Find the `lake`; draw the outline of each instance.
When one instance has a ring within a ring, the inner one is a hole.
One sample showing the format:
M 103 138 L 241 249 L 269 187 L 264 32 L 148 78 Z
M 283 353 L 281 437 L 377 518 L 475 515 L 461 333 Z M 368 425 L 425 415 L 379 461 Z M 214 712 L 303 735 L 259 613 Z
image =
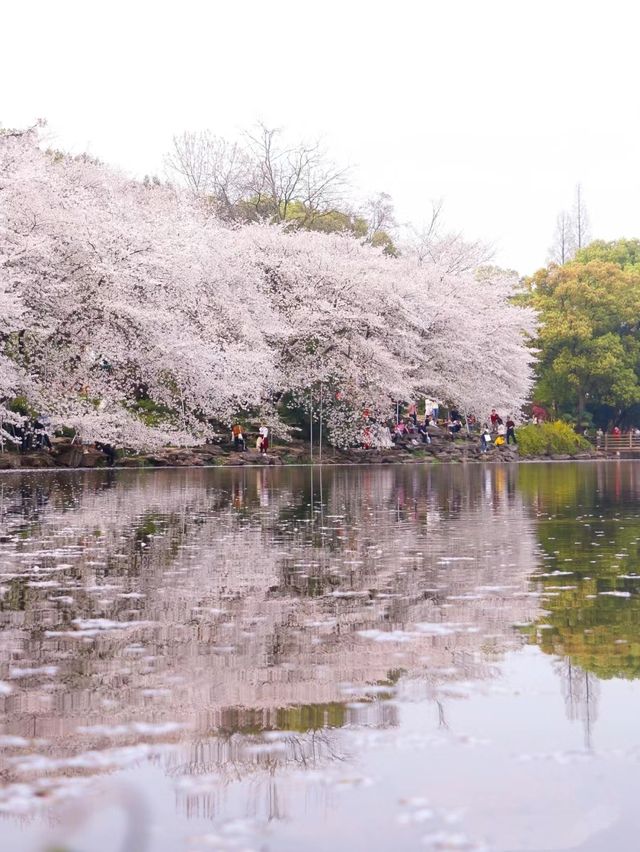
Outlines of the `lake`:
M 640 814 L 635 798 L 640 767 L 640 462 L 613 461 L 551 464 L 158 470 L 13 473 L 0 476 L 0 848 L 13 851 L 160 852 L 347 850 L 576 850 L 614 852 L 637 850 Z

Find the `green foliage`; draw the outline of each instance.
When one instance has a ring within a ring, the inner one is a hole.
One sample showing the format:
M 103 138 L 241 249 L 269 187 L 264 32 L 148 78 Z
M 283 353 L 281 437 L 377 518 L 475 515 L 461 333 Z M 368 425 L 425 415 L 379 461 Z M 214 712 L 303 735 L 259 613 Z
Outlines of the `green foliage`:
M 550 454 L 566 454 L 572 455 L 592 448 L 588 441 L 576 433 L 568 423 L 561 421 L 554 422 L 528 425 L 518 429 L 517 434 L 519 453 L 521 457 L 529 457 Z
M 640 265 L 626 264 L 624 259 L 634 256 L 631 243 L 627 242 L 621 247 L 617 244 L 594 244 L 580 253 L 586 262 L 578 260 L 560 267 L 554 266 L 539 271 L 527 282 L 529 303 L 540 312 L 541 324 L 539 334 L 534 344 L 539 352 L 538 375 L 535 399 L 543 404 L 576 415 L 579 420 L 588 407 L 594 412 L 598 406 L 610 406 L 619 416 L 629 407 L 640 401 Z M 609 251 L 618 261 L 590 259 L 589 252 L 605 254 Z
M 56 435 L 68 439 L 73 439 L 76 434 L 76 430 L 72 427 L 64 426 L 57 430 L 56 431 Z
M 9 410 L 15 413 L 32 418 L 37 417 L 37 412 L 29 403 L 26 397 L 20 396 L 13 399 L 8 406 Z
M 362 239 L 367 236 L 368 226 L 367 221 L 363 217 L 340 211 L 330 211 L 316 215 L 306 227 L 311 230 L 327 233 L 345 232 L 349 233 L 358 238 Z
M 372 246 L 382 248 L 385 254 L 392 256 L 398 256 L 398 251 L 389 233 L 382 229 L 377 229 L 368 237 L 369 226 L 367 221 L 363 216 L 338 210 L 333 210 L 320 212 L 310 209 L 300 202 L 292 202 L 287 207 L 286 211 L 279 219 L 310 230 L 326 233 L 345 232 L 357 238 L 368 241 Z
M 170 417 L 172 413 L 168 408 L 155 402 L 153 399 L 142 399 L 136 401 L 135 405 L 133 410 L 146 426 L 155 427 L 160 426 L 166 422 Z
M 383 230 L 376 230 L 373 234 L 370 241 L 372 246 L 382 248 L 384 253 L 395 258 L 399 253 L 389 234 Z
M 365 236 L 367 232 L 367 224 L 365 220 L 347 212 L 337 210 L 319 211 L 313 209 L 299 201 L 293 201 L 288 204 L 286 210 L 281 210 L 279 214 L 279 220 L 298 225 L 313 230 L 321 231 L 326 233 L 343 232 L 348 232 L 357 236 Z
M 259 221 L 264 219 L 273 223 L 283 223 L 288 226 L 326 233 L 347 233 L 376 247 L 382 248 L 385 254 L 395 257 L 399 252 L 391 236 L 386 230 L 379 228 L 370 233 L 370 226 L 366 217 L 360 214 L 338 209 L 318 210 L 299 201 L 289 201 L 285 206 L 268 197 L 240 200 L 234 207 L 233 217 L 242 221 Z
M 631 266 L 640 266 L 640 240 L 636 239 L 629 240 L 621 239 L 613 242 L 595 241 L 584 248 L 577 251 L 573 262 L 584 264 L 595 260 L 618 264 L 622 269 Z

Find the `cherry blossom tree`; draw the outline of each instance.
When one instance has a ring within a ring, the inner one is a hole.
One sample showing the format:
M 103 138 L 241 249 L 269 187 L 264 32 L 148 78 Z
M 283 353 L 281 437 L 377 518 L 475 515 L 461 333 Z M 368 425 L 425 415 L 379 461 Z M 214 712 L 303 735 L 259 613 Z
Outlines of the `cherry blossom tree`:
M 98 418 L 101 412 L 133 405 L 140 386 L 157 402 L 176 413 L 168 429 L 205 435 L 207 419 L 229 417 L 239 407 L 259 404 L 270 383 L 272 358 L 260 328 L 268 323 L 269 308 L 247 284 L 248 276 L 235 238 L 216 221 L 202 214 L 196 203 L 166 187 L 145 187 L 83 158 L 75 159 L 43 153 L 29 135 L 4 140 L 0 190 L 3 202 L 3 270 L 24 300 L 24 323 L 17 359 L 37 380 L 39 407 L 69 417 L 86 416 L 87 403 L 94 404 Z
M 14 360 L 8 357 L 7 351 L 11 351 L 11 341 L 21 327 L 24 308 L 17 294 L 8 281 L 4 277 L 0 279 L 0 448 L 4 447 L 5 442 L 15 442 L 13 429 L 7 430 L 7 426 L 18 427 L 22 421 L 21 416 L 10 410 L 7 406 L 8 401 L 23 392 L 29 384 L 27 376 L 20 370 Z M 5 259 L 0 252 L 0 270 Z
M 512 298 L 517 288 L 517 277 L 496 269 L 485 269 L 480 279 L 474 270 L 460 272 L 446 255 L 446 246 L 441 248 L 442 262 L 425 261 L 410 255 L 393 259 L 342 234 L 286 233 L 267 227 L 244 231 L 259 243 L 263 261 L 263 288 L 290 330 L 282 340 L 278 370 L 284 388 L 303 394 L 322 383 L 327 390 L 325 415 L 338 443 L 351 443 L 363 429 L 362 412 L 367 410 L 373 419 L 388 418 L 395 399 L 410 399 L 422 393 L 449 400 L 478 415 L 495 404 L 517 410 L 525 403 L 531 382 L 531 353 L 523 344 L 523 335 L 534 331 L 534 314 L 513 304 Z
M 344 233 L 325 234 L 259 223 L 233 224 L 212 216 L 206 201 L 189 191 L 155 183 L 139 183 L 88 158 L 41 150 L 35 131 L 0 136 L 0 397 L 6 400 L 20 391 L 57 425 L 73 425 L 86 440 L 109 440 L 134 446 L 205 441 L 218 423 L 229 423 L 242 409 L 266 418 L 279 429 L 278 404 L 286 395 L 315 408 L 321 400 L 331 442 L 346 445 L 360 441 L 366 422 L 385 422 L 397 401 L 423 394 L 447 400 L 477 415 L 495 405 L 516 410 L 525 402 L 531 382 L 531 355 L 523 336 L 533 330 L 534 314 L 514 304 L 515 277 L 489 268 L 478 274 L 473 245 L 466 252 L 459 237 L 433 244 L 428 252 L 407 251 L 395 258 Z M 141 417 L 139 399 L 154 401 L 153 419 Z

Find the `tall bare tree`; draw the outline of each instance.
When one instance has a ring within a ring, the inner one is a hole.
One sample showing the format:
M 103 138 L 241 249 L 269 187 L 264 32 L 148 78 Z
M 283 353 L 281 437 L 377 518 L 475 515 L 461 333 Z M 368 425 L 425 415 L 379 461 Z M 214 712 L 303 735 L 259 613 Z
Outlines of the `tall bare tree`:
M 587 245 L 590 241 L 590 224 L 581 184 L 576 184 L 574 199 L 571 214 L 564 209 L 557 217 L 553 240 L 548 256 L 549 261 L 559 264 L 564 264 L 573 259 L 576 252 Z
M 566 211 L 562 211 L 558 215 L 552 244 L 550 248 L 548 257 L 551 262 L 562 265 L 569 261 L 573 256 L 575 252 L 575 245 L 573 223 L 572 218 Z
M 579 250 L 587 245 L 590 240 L 590 229 L 588 213 L 585 203 L 581 184 L 577 183 L 575 191 L 574 202 L 572 214 L 574 239 L 576 250 Z

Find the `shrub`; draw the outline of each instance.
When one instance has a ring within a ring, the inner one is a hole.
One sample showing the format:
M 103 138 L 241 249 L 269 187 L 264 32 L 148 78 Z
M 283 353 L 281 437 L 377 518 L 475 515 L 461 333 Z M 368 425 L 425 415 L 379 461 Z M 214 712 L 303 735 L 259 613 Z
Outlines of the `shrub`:
M 136 401 L 132 409 L 138 416 L 146 426 L 153 427 L 162 426 L 170 417 L 172 413 L 166 406 L 157 403 L 151 399 L 147 398 Z
M 522 457 L 552 454 L 565 454 L 574 455 L 580 452 L 591 449 L 589 442 L 573 430 L 569 424 L 561 421 L 555 421 L 535 425 L 533 424 L 522 427 L 517 430 L 519 453 Z

